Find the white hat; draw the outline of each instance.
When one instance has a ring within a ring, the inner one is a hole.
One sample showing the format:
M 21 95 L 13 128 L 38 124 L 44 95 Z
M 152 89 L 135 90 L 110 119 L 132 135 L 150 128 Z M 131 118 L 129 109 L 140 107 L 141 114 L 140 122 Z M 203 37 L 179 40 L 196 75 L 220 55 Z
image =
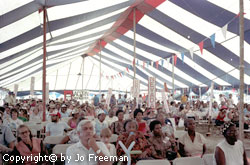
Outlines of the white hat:
M 98 109 L 100 110 L 97 110 L 97 116 L 99 116 L 101 114 L 105 114 L 105 113 L 102 109 Z
M 76 114 L 80 112 L 76 109 L 75 108 L 72 112 L 72 114 Z
M 62 104 L 61 108 L 65 108 L 68 107 L 64 104 Z

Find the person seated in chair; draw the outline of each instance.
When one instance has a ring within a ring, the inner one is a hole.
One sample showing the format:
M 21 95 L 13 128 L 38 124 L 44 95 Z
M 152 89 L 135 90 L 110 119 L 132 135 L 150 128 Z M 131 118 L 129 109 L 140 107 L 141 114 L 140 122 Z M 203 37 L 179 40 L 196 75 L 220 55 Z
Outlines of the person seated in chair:
M 176 158 L 177 154 L 177 150 L 176 145 L 174 141 L 171 142 L 168 137 L 167 137 L 163 134 L 161 126 L 162 126 L 161 122 L 159 120 L 155 120 L 150 123 L 150 129 L 152 133 L 152 135 L 149 139 L 149 142 L 152 146 L 153 147 L 152 152 L 152 157 L 154 157 L 156 159 L 167 159 L 172 160 Z
M 201 134 L 195 131 L 195 122 L 192 118 L 189 118 L 185 119 L 184 123 L 185 129 L 188 131 L 178 140 L 180 141 L 179 146 L 180 150 L 179 153 L 182 154 L 180 155 L 185 157 L 190 156 L 199 156 L 201 157 L 205 154 L 206 150 L 206 141 L 205 137 Z

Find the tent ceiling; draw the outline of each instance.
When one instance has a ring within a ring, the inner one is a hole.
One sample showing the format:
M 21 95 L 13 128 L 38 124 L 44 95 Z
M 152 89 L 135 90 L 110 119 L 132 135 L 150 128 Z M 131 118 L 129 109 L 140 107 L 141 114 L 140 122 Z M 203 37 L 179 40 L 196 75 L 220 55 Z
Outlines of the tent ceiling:
M 216 86 L 239 86 L 239 17 L 237 16 L 239 12 L 238 1 L 232 0 L 191 0 L 187 1 L 173 0 L 166 1 L 162 0 L 106 0 L 102 1 L 98 0 L 87 1 L 83 0 L 11 0 L 13 1 L 3 0 L 0 4 L 0 76 L 0 86 L 13 90 L 14 84 L 19 84 L 19 90 L 29 90 L 31 76 L 36 76 L 35 89 L 40 90 L 42 86 L 42 34 L 43 14 L 42 9 L 44 5 L 48 7 L 47 42 L 47 80 L 50 84 L 50 89 L 60 90 L 65 89 L 80 89 L 85 88 L 93 90 L 99 89 L 99 55 L 85 58 L 84 69 L 84 82 L 79 74 L 82 69 L 82 55 L 99 51 L 100 46 L 98 41 L 102 38 L 102 82 L 101 86 L 102 90 L 111 88 L 129 91 L 132 83 L 133 75 L 132 63 L 133 59 L 133 31 L 131 24 L 132 6 L 137 4 L 136 47 L 136 56 L 139 63 L 137 67 L 137 76 L 141 81 L 141 88 L 146 90 L 148 76 L 155 76 L 157 80 L 157 88 L 162 89 L 165 81 L 170 89 L 172 85 L 172 54 L 177 54 L 177 62 L 175 68 L 175 88 L 184 88 L 196 86 L 209 86 L 213 80 Z M 244 48 L 245 58 L 245 84 L 249 86 L 250 78 L 250 59 L 248 55 L 250 51 L 250 1 L 244 0 L 245 6 L 244 24 L 245 28 Z M 228 23 L 226 40 L 220 30 Z M 212 34 L 216 35 L 214 49 L 209 38 Z M 201 55 L 198 44 L 204 40 L 203 56 Z M 189 52 L 190 48 L 194 49 L 193 59 Z M 155 61 L 159 61 L 159 67 L 156 66 Z M 184 62 L 180 53 L 184 54 Z M 161 59 L 165 63 L 161 67 Z M 154 63 L 148 65 L 147 60 Z M 118 73 L 126 73 L 121 77 Z M 113 74 L 118 76 L 112 80 Z

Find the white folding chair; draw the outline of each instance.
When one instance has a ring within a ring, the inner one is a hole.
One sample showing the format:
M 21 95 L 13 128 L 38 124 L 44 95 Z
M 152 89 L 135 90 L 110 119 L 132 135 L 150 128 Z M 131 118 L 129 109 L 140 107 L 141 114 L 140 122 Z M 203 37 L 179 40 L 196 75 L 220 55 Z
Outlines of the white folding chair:
M 53 148 L 52 153 L 58 155 L 56 156 L 61 156 L 61 153 L 64 157 L 66 154 L 67 148 L 73 144 L 58 144 Z M 53 165 L 56 163 L 54 162 L 53 162 Z
M 60 143 L 63 139 L 65 136 L 46 136 L 44 140 L 44 144 L 60 144 Z
M 214 154 L 205 154 L 205 156 L 204 154 L 202 158 L 204 162 L 204 165 L 213 165 L 213 158 Z
M 176 129 L 175 118 L 169 118 L 170 122 L 171 121 L 174 131 L 176 131 Z
M 60 121 L 67 123 L 68 123 L 68 121 L 73 117 L 64 117 L 60 119 L 62 120 Z
M 173 161 L 173 165 L 204 165 L 204 163 L 202 159 L 203 158 L 197 157 L 184 157 L 182 158 L 177 158 Z
M 136 163 L 136 165 L 170 165 L 170 162 L 166 159 L 162 160 L 141 160 Z

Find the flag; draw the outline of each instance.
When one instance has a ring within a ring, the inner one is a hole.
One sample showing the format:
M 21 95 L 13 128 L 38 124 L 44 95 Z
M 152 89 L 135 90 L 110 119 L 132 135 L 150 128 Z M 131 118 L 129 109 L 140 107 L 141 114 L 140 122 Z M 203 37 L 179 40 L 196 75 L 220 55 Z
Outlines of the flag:
M 156 65 L 157 70 L 158 69 L 159 63 L 159 61 L 156 61 L 155 63 Z
M 122 77 L 122 73 L 120 71 L 119 75 Z
M 149 61 L 147 61 L 147 68 L 149 65 Z
M 192 59 L 193 59 L 193 51 L 194 47 L 193 47 L 189 49 L 190 54 Z
M 204 42 L 202 40 L 199 44 L 201 54 L 203 54 L 203 46 Z
M 136 64 L 138 67 L 139 65 L 139 61 L 137 59 Z
M 143 61 L 143 70 L 145 67 L 145 61 Z
M 128 73 L 129 73 L 129 71 L 128 67 L 126 68 Z
M 215 32 L 214 34 L 210 36 L 211 43 L 214 49 L 215 47 Z
M 153 63 L 155 62 L 151 61 L 151 65 L 153 68 Z
M 182 63 L 184 63 L 184 53 L 183 52 L 181 53 Z
M 176 67 L 177 59 L 177 55 L 174 55 L 174 64 Z
M 226 34 L 227 32 L 228 24 L 227 24 L 223 26 L 221 30 L 222 30 L 222 33 L 226 41 Z

